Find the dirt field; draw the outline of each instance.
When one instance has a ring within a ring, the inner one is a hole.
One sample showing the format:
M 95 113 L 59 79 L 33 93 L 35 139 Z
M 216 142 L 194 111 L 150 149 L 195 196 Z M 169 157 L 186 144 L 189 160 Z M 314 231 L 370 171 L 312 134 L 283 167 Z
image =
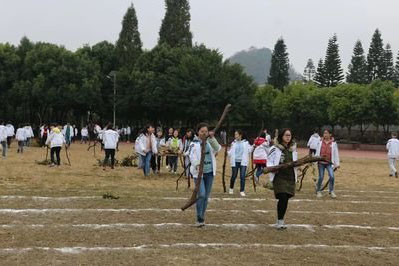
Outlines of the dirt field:
M 179 209 L 190 195 L 185 182 L 181 182 L 179 192 L 174 191 L 177 176 L 166 174 L 144 178 L 142 172 L 136 168 L 121 168 L 105 171 L 98 167 L 92 151 L 88 152 L 86 145 L 73 144 L 70 150 L 72 165 L 53 168 L 36 164 L 45 158 L 46 149 L 29 147 L 22 156 L 16 153 L 16 143 L 14 143 L 7 160 L 0 160 L 0 265 L 7 265 L 283 265 L 311 264 L 372 265 L 397 265 L 399 253 L 399 179 L 389 177 L 388 164 L 383 153 L 341 152 L 342 167 L 336 174 L 336 190 L 338 199 L 332 200 L 327 195 L 322 199 L 316 199 L 310 174 L 304 182 L 304 187 L 289 204 L 286 220 L 290 227 L 285 231 L 277 231 L 272 225 L 276 219 L 275 202 L 272 192 L 260 187 L 255 194 L 251 182 L 247 182 L 247 198 L 241 198 L 237 192 L 233 196 L 223 193 L 221 182 L 222 153 L 218 156 L 219 164 L 205 227 L 200 229 L 194 227 L 194 207 L 182 213 Z M 120 159 L 132 152 L 132 144 L 122 144 L 116 158 Z M 115 200 L 101 198 L 106 192 L 121 197 Z M 66 162 L 64 149 L 61 159 Z M 102 158 L 103 154 L 97 153 L 97 157 Z

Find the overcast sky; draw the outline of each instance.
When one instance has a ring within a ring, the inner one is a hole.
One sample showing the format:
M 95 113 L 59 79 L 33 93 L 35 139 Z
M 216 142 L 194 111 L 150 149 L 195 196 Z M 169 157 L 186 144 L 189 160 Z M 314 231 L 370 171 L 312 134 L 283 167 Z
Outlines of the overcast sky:
M 399 47 L 399 22 L 398 18 L 399 0 L 200 0 L 190 0 L 192 18 L 191 27 L 194 37 L 194 42 L 206 44 L 209 48 L 218 48 L 227 58 L 238 51 L 254 46 L 272 48 L 279 37 L 283 36 L 287 44 L 291 62 L 298 71 L 302 72 L 308 58 L 312 58 L 316 62 L 324 56 L 328 38 L 337 33 L 344 67 L 349 63 L 355 41 L 359 38 L 367 51 L 372 34 L 377 27 L 381 30 L 384 43 L 390 42 L 396 58 Z M 118 37 L 121 27 L 121 20 L 128 6 L 133 2 L 138 16 L 140 31 L 144 47 L 150 49 L 156 44 L 160 25 L 165 12 L 164 0 L 0 0 L 0 42 L 9 42 L 15 44 L 25 35 L 33 41 L 44 41 L 64 45 L 68 48 L 74 50 L 84 44 L 94 44 L 103 40 L 114 42 Z

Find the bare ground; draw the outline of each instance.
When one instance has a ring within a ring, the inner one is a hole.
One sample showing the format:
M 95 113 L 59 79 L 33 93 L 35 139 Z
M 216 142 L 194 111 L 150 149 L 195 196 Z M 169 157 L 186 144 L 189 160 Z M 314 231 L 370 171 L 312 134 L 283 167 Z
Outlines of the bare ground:
M 44 160 L 46 149 L 29 147 L 23 155 L 17 154 L 14 146 L 9 152 L 9 158 L 0 161 L 0 260 L 2 265 L 205 265 L 301 265 L 339 264 L 366 265 L 396 265 L 399 252 L 399 180 L 388 176 L 389 171 L 384 152 L 341 152 L 342 167 L 336 174 L 337 201 L 326 196 L 320 200 L 316 199 L 310 174 L 304 182 L 304 187 L 290 203 L 286 218 L 289 228 L 283 232 L 277 231 L 272 225 L 276 219 L 274 198 L 272 192 L 258 187 L 256 194 L 249 179 L 247 185 L 248 196 L 243 199 L 236 194 L 232 196 L 223 193 L 221 179 L 222 153 L 218 156 L 219 166 L 207 217 L 207 227 L 199 229 L 193 226 L 195 213 L 193 208 L 183 213 L 179 209 L 192 192 L 186 188 L 186 180 L 182 180 L 179 191 L 175 192 L 176 176 L 164 173 L 145 178 L 140 170 L 133 168 L 120 168 L 104 171 L 98 166 L 92 151 L 87 152 L 87 145 L 73 144 L 70 150 L 71 166 L 63 165 L 55 169 L 34 162 Z M 117 155 L 119 159 L 132 152 L 132 144 L 122 144 Z M 118 200 L 102 199 L 105 192 L 120 196 Z M 63 164 L 66 160 L 63 149 L 62 154 Z M 227 167 L 227 184 L 230 171 Z

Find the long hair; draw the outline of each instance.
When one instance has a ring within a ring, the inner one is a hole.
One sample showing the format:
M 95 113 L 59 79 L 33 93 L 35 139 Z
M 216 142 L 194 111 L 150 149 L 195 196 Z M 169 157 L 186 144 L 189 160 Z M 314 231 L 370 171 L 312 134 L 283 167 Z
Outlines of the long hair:
M 287 146 L 290 147 L 293 143 L 294 142 L 293 139 L 294 139 L 292 134 L 292 130 L 289 128 L 285 128 L 281 130 L 279 134 L 277 139 L 279 143 L 279 144 L 283 144 L 283 137 L 284 135 L 288 130 L 291 134 L 291 139 Z
M 141 133 L 145 135 L 147 135 L 148 131 L 148 129 L 152 127 L 152 125 L 151 124 L 147 124 L 143 129 Z

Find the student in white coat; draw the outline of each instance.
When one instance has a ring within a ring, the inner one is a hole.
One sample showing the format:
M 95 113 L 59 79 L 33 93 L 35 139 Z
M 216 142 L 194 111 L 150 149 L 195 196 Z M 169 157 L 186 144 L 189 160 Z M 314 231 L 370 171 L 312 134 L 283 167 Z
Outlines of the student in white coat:
M 229 194 L 234 194 L 234 186 L 239 170 L 240 172 L 240 196 L 246 196 L 245 191 L 245 180 L 247 167 L 249 163 L 250 159 L 250 155 L 252 152 L 253 148 L 246 139 L 245 136 L 243 139 L 243 132 L 240 130 L 235 130 L 235 139 L 231 145 L 231 147 L 228 152 L 228 156 L 229 156 L 232 169 L 232 176 L 230 181 L 230 185 Z
M 320 137 L 316 128 L 311 136 L 308 141 L 307 146 L 309 149 L 309 154 L 314 156 L 314 155 L 316 152 L 316 150 L 321 138 Z
M 308 141 L 307 146 L 309 149 L 309 155 L 310 155 L 314 156 L 315 154 L 321 138 L 320 137 L 318 133 L 318 129 L 314 129 L 314 133 L 311 136 Z M 316 181 L 317 179 L 317 163 L 312 163 L 311 166 L 312 170 L 313 180 Z
M 2 150 L 2 156 L 5 160 L 7 153 L 7 129 L 4 124 L 4 121 L 0 120 L 0 142 Z
M 81 145 L 84 141 L 84 144 L 86 144 L 88 140 L 89 134 L 87 126 L 86 126 L 82 128 L 81 131 Z
M 26 135 L 27 133 L 26 137 L 27 137 L 26 142 L 26 146 L 29 147 L 31 143 L 31 141 L 34 137 L 34 135 L 32 127 L 28 124 L 24 127 L 26 131 Z
M 216 162 L 216 157 L 217 153 L 221 150 L 221 148 L 214 135 L 216 134 L 212 131 L 208 132 L 208 125 L 205 123 L 200 123 L 197 127 L 198 138 L 195 138 L 190 145 L 189 152 L 190 163 L 191 161 L 190 171 L 194 179 L 195 184 L 199 174 L 199 169 L 201 157 L 201 147 L 202 139 L 207 139 L 205 149 L 205 156 L 204 161 L 203 174 L 200 185 L 196 203 L 196 227 L 203 227 L 205 224 L 205 214 L 207 207 L 208 201 L 212 188 L 214 177 L 216 174 L 217 167 Z
M 142 168 L 145 176 L 149 176 L 150 174 L 150 167 L 151 157 L 156 154 L 158 153 L 157 146 L 157 142 L 154 133 L 155 130 L 153 126 L 149 125 L 147 125 L 143 131 L 137 139 L 135 144 L 135 148 L 136 152 L 140 154 L 141 158 Z
M 395 176 L 397 179 L 398 177 L 398 173 L 396 167 L 396 163 L 399 159 L 399 141 L 397 138 L 397 134 L 396 132 L 392 132 L 391 134 L 391 138 L 387 143 L 386 148 L 388 152 L 388 158 L 390 170 L 390 176 Z
M 334 170 L 340 168 L 340 162 L 338 150 L 338 146 L 332 137 L 331 131 L 328 129 L 323 130 L 323 138 L 319 142 L 315 155 L 318 156 L 325 157 L 327 160 L 327 162 L 319 162 L 318 164 L 319 176 L 316 189 L 317 193 L 317 197 L 320 198 L 323 196 L 321 190 L 324 177 L 325 170 L 327 170 L 329 177 L 329 193 L 332 199 L 337 197 L 334 190 L 335 180 Z
M 61 161 L 60 156 L 60 152 L 62 148 L 63 144 L 65 144 L 66 143 L 65 138 L 61 131 L 58 127 L 53 127 L 50 134 L 47 139 L 46 141 L 46 145 L 50 146 L 51 162 L 52 162 L 51 167 L 54 167 L 55 165 L 60 166 Z
M 26 129 L 21 125 L 20 125 L 17 130 L 16 133 L 16 139 L 18 143 L 18 146 L 17 153 L 23 153 L 24 146 L 27 139 L 28 133 Z
M 109 160 L 110 158 L 111 160 L 111 169 L 114 169 L 115 159 L 115 150 L 116 150 L 119 139 L 119 135 L 114 129 L 112 124 L 108 124 L 108 125 L 103 133 L 103 141 L 105 153 L 105 158 L 103 164 L 103 170 L 106 170 L 106 166 Z
M 7 130 L 7 142 L 8 148 L 9 150 L 11 145 L 12 139 L 15 135 L 15 129 L 13 125 L 12 125 L 10 121 L 9 121 L 6 126 Z

